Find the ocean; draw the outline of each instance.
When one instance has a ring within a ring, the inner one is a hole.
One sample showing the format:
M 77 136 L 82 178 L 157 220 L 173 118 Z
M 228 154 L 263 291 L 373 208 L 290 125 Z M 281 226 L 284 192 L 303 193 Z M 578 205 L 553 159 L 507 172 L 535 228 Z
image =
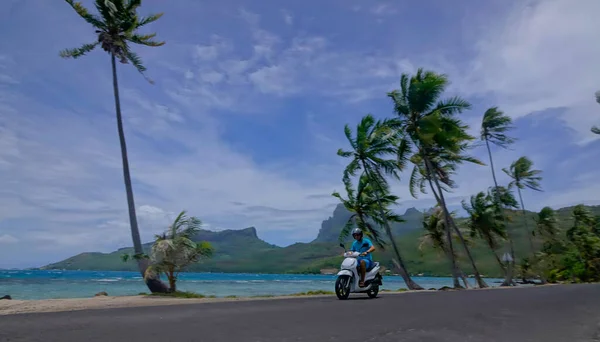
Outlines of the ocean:
M 119 296 L 134 295 L 148 291 L 139 273 L 133 272 L 98 271 L 68 271 L 52 270 L 48 271 L 32 270 L 5 270 L 0 272 L 0 296 L 8 295 L 17 300 L 26 300 L 93 297 L 98 292 L 105 291 L 111 296 Z M 259 274 L 203 273 L 181 273 L 178 282 L 178 290 L 195 292 L 208 296 L 224 297 L 229 296 L 238 296 L 242 297 L 268 295 L 283 295 L 318 290 L 333 291 L 336 277 L 332 275 Z M 413 279 L 424 288 L 438 288 L 452 285 L 451 278 L 435 277 L 414 277 Z M 396 290 L 406 287 L 400 276 L 383 276 L 383 289 Z M 489 286 L 499 286 L 500 279 L 485 279 Z M 472 286 L 475 280 L 470 279 Z

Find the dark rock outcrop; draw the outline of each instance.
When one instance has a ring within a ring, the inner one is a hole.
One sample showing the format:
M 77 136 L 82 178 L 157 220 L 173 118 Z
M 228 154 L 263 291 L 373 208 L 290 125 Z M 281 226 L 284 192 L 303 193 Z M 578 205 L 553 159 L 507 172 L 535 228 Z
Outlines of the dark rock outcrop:
M 98 293 L 97 294 L 96 292 L 95 297 L 105 296 L 108 296 L 108 293 L 104 291 Z
M 344 226 L 352 214 L 340 203 L 335 208 L 331 217 L 323 221 L 317 237 L 313 242 L 330 243 L 338 243 L 339 235 Z M 415 208 L 408 208 L 402 216 L 405 222 L 398 223 L 394 223 L 391 225 L 393 236 L 398 237 L 403 234 L 422 227 L 422 223 L 424 216 L 422 212 Z M 350 236 L 347 237 L 348 241 L 352 239 Z
M 6 295 L 2 297 L 0 297 L 0 300 L 12 300 L 12 297 L 10 295 Z

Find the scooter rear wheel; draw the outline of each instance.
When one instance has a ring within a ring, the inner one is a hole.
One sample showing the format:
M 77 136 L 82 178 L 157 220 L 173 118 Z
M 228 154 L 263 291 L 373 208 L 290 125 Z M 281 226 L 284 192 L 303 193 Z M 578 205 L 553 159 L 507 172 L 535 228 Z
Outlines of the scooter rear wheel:
M 336 279 L 335 288 L 335 292 L 338 299 L 343 300 L 348 299 L 350 292 L 350 277 L 347 275 L 341 275 Z
M 367 294 L 369 297 L 370 298 L 376 298 L 378 294 L 379 290 L 379 285 L 373 285 L 371 289 L 367 292 Z

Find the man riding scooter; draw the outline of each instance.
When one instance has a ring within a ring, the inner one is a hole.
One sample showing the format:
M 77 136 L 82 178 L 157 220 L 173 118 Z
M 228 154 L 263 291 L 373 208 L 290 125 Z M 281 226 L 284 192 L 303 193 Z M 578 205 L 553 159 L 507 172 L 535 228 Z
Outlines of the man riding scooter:
M 359 270 L 360 276 L 359 287 L 365 287 L 364 281 L 367 269 L 371 267 L 373 263 L 371 253 L 376 250 L 373 244 L 370 239 L 363 237 L 363 232 L 359 228 L 355 228 L 352 232 L 352 235 L 355 240 L 352 245 L 350 250 L 354 252 L 358 252 L 360 253 L 356 260 L 359 262 Z

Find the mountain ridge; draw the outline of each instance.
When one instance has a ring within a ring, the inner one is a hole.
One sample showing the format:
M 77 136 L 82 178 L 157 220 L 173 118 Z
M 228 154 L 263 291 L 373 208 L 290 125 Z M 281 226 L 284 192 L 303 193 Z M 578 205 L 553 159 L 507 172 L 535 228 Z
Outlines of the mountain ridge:
M 193 272 L 258 273 L 316 273 L 325 268 L 338 268 L 341 261 L 341 249 L 338 245 L 339 233 L 351 214 L 339 206 L 334 209 L 332 216 L 324 220 L 317 236 L 313 241 L 306 243 L 296 243 L 283 248 L 259 239 L 255 226 L 237 230 L 232 229 L 220 231 L 201 230 L 195 239 L 210 242 L 216 250 L 213 257 L 192 265 L 188 271 Z M 432 249 L 423 250 L 419 249 L 422 233 L 422 220 L 425 214 L 414 208 L 408 208 L 403 216 L 406 222 L 395 225 L 393 229 L 409 271 L 429 275 L 448 275 L 448 262 L 443 255 Z M 88 252 L 81 253 L 67 259 L 41 267 L 40 269 L 92 270 L 105 271 L 136 271 L 135 263 L 125 263 L 121 261 L 121 254 L 134 252 L 130 246 L 110 253 Z M 482 243 L 477 241 L 471 249 L 483 274 L 500 276 L 492 252 Z M 518 253 L 527 253 L 529 248 L 524 226 L 518 210 L 510 213 L 511 218 L 508 229 L 515 240 L 515 248 Z M 375 251 L 374 257 L 387 268 L 393 268 L 391 248 Z M 556 209 L 563 228 L 572 223 L 570 215 L 573 207 Z M 586 206 L 596 215 L 600 214 L 600 206 Z M 527 212 L 528 219 L 532 220 L 536 213 Z M 470 272 L 470 265 L 461 265 L 466 272 Z M 465 218 L 457 218 L 457 224 L 464 224 Z M 147 252 L 152 243 L 145 243 L 144 247 Z M 463 252 L 458 248 L 458 254 Z

